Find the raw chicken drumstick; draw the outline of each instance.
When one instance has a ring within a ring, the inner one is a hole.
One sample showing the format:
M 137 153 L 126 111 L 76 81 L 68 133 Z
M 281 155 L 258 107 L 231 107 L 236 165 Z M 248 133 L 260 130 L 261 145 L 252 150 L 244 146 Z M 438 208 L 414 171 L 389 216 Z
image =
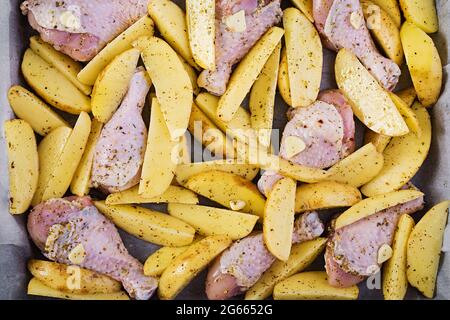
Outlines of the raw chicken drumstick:
M 75 265 L 105 274 L 121 282 L 126 290 L 132 298 L 143 300 L 150 299 L 157 286 L 157 279 L 143 275 L 143 267 L 141 263 L 130 255 L 124 245 L 113 223 L 99 213 L 89 197 L 70 197 L 61 199 L 51 199 L 36 206 L 28 216 L 27 228 L 32 239 L 37 246 L 48 259 L 64 264 Z

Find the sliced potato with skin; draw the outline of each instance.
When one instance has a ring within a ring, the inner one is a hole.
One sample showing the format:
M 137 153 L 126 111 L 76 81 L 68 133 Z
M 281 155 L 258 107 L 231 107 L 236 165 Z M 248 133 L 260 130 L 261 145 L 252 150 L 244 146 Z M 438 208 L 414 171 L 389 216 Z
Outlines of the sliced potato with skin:
M 411 107 L 413 104 L 417 96 L 415 89 L 412 87 L 413 88 L 408 88 L 398 92 L 396 92 L 396 95 L 400 98 L 406 103 L 408 107 Z
M 357 300 L 360 291 L 356 285 L 346 288 L 340 288 L 332 287 L 328 282 L 328 278 L 326 272 L 322 271 L 311 271 L 297 274 L 286 279 L 275 285 L 273 294 L 274 300 Z
M 9 211 L 13 214 L 22 214 L 27 210 L 31 203 L 38 184 L 39 168 L 39 158 L 37 148 L 36 139 L 32 128 L 26 121 L 15 119 L 4 122 L 5 137 L 7 148 L 8 163 L 9 183 Z
M 292 4 L 300 10 L 308 19 L 310 21 L 313 23 L 314 23 L 313 11 L 313 0 L 291 0 Z
M 149 15 L 151 16 L 163 38 L 192 66 L 197 69 L 199 69 L 193 58 L 189 43 L 187 24 L 185 14 L 181 8 L 172 1 L 166 0 L 155 0 L 149 2 L 148 9 Z
M 385 149 L 389 143 L 391 141 L 392 137 L 376 133 L 369 129 L 366 129 L 364 137 L 364 144 L 373 144 L 375 147 L 378 153 L 382 154 Z
M 286 33 L 285 36 L 289 81 L 292 105 L 295 108 L 308 106 L 316 100 L 319 93 L 322 74 L 323 57 L 322 50 L 322 44 L 318 32 L 312 23 L 297 9 L 293 8 L 289 8 L 283 11 L 283 24 Z
M 284 30 L 278 27 L 272 27 L 265 33 L 245 56 L 234 71 L 230 79 L 225 93 L 220 97 L 217 109 L 217 116 L 222 120 L 226 122 L 231 121 L 234 117 L 241 104 L 244 100 L 270 56 L 280 41 L 284 33 Z
M 154 24 L 149 16 L 146 15 L 137 21 L 109 43 L 78 73 L 78 80 L 87 85 L 94 85 L 98 76 L 102 71 L 115 57 L 132 48 L 133 42 L 142 36 L 152 36 L 154 32 Z
M 407 247 L 407 275 L 408 281 L 412 286 L 417 288 L 421 292 L 428 298 L 432 298 L 434 295 L 443 239 L 448 216 L 448 210 L 450 201 L 445 201 L 436 205 L 426 213 L 413 229 L 409 237 Z
M 274 108 L 276 91 L 279 65 L 280 57 L 281 43 L 279 43 L 267 61 L 258 78 L 255 82 L 251 90 L 249 101 L 249 107 L 251 115 L 251 125 L 254 130 L 257 130 L 258 138 L 259 143 L 266 147 L 270 146 L 272 128 L 274 113 Z
M 177 154 L 174 154 L 175 150 L 178 150 L 178 142 L 171 139 L 169 130 L 164 120 L 160 105 L 157 99 L 153 98 L 152 103 L 150 124 L 146 150 L 142 170 L 141 178 L 139 186 L 139 194 L 147 198 L 155 197 L 163 194 L 171 184 L 177 164 Z
M 222 158 L 231 159 L 235 158 L 235 149 L 233 144 L 227 137 L 203 112 L 195 103 L 192 106 L 188 129 L 195 138 L 202 143 L 202 145 L 208 149 L 212 154 L 214 156 Z
M 154 203 L 178 203 L 197 204 L 199 201 L 197 195 L 191 191 L 182 187 L 170 185 L 164 193 L 158 196 L 150 198 L 146 198 L 138 193 L 139 187 L 140 186 L 136 186 L 127 190 L 120 192 L 111 194 L 106 198 L 105 202 L 107 205 L 126 204 Z
M 184 221 L 195 228 L 198 233 L 205 236 L 220 235 L 224 235 L 234 240 L 242 239 L 250 233 L 258 220 L 257 216 L 219 208 L 196 205 L 175 203 L 170 203 L 168 206 L 168 213 L 171 215 Z
M 46 286 L 59 291 L 76 294 L 105 294 L 119 292 L 121 291 L 122 287 L 121 283 L 105 275 L 77 266 L 71 266 L 54 262 L 33 259 L 28 262 L 28 269 L 32 275 Z
M 197 174 L 189 178 L 185 185 L 189 189 L 222 205 L 227 208 L 231 209 L 231 202 L 240 200 L 245 202 L 245 206 L 239 211 L 254 214 L 262 217 L 264 212 L 265 199 L 260 193 L 256 186 L 251 182 L 240 176 L 235 174 L 215 170 L 217 171 L 208 171 Z
M 54 107 L 63 111 L 73 114 L 80 114 L 81 111 L 87 112 L 91 112 L 91 100 L 82 93 L 76 86 L 54 67 L 49 64 L 30 49 L 27 49 L 23 58 L 21 70 L 27 83 L 33 88 L 35 92 L 49 104 Z
M 438 31 L 439 25 L 436 6 L 435 5 L 435 0 L 400 0 L 400 5 L 406 20 L 416 25 L 423 30 L 428 33 L 433 33 Z
M 363 0 L 361 3 L 365 19 L 368 23 L 368 28 L 375 40 L 383 50 L 389 59 L 395 62 L 396 64 L 401 65 L 403 61 L 404 55 L 400 37 L 399 28 L 386 11 L 380 6 L 369 0 Z
M 245 298 L 247 300 L 262 300 L 268 298 L 272 293 L 274 287 L 277 283 L 298 272 L 302 271 L 310 265 L 316 259 L 326 246 L 327 238 L 316 238 L 316 239 L 293 245 L 291 249 L 291 253 L 288 260 L 285 262 L 277 259 L 271 266 L 246 293 Z
M 30 91 L 20 86 L 12 86 L 8 92 L 8 99 L 11 107 L 17 117 L 29 123 L 35 132 L 42 136 L 44 136 L 56 128 L 63 126 L 69 126 L 67 122 Z
M 199 241 L 192 245 L 183 253 L 176 258 L 163 272 L 159 281 L 158 292 L 159 298 L 165 300 L 174 299 L 178 294 L 197 274 L 207 267 L 210 262 L 224 250 L 231 245 L 232 241 L 231 239 L 225 236 L 210 236 Z
M 247 164 L 240 163 L 232 159 L 226 160 L 220 160 L 204 162 L 197 162 L 189 164 L 185 164 L 177 166 L 175 174 L 177 181 L 182 185 L 186 184 L 189 178 L 195 175 L 203 172 L 212 171 L 220 171 L 227 172 L 238 175 L 250 181 L 254 179 L 259 172 L 259 168 L 255 165 Z
M 129 205 L 106 205 L 104 201 L 95 201 L 94 203 L 98 210 L 113 222 L 116 226 L 133 235 L 148 242 L 163 246 L 184 246 L 192 243 L 195 233 L 194 229 L 183 221 L 163 213 L 146 208 Z
M 292 242 L 292 231 L 294 226 L 296 183 L 292 178 L 283 178 L 276 183 L 268 196 L 264 210 L 263 231 L 265 245 L 272 254 L 280 260 L 287 261 L 290 254 Z
M 215 0 L 186 0 L 186 16 L 189 40 L 191 51 L 194 59 L 199 66 L 208 70 L 215 70 Z
M 336 164 L 327 171 L 328 175 L 326 180 L 347 184 L 357 187 L 361 186 L 372 180 L 382 169 L 385 161 L 382 154 L 378 152 L 375 146 L 370 142 Z
M 147 276 L 152 276 L 156 277 L 160 276 L 169 265 L 179 256 L 187 250 L 190 246 L 184 246 L 180 247 L 163 247 L 159 249 L 148 257 L 144 264 L 144 274 Z
M 393 21 L 396 27 L 400 29 L 401 21 L 401 17 L 400 8 L 398 2 L 398 0 L 372 0 L 370 1 L 377 5 L 387 13 Z
M 291 97 L 290 88 L 287 57 L 286 51 L 286 47 L 283 47 L 282 51 L 281 52 L 281 58 L 279 67 L 278 80 L 277 84 L 279 92 L 285 103 L 292 107 L 292 101 Z
M 29 295 L 42 296 L 47 297 L 64 299 L 73 300 L 130 300 L 127 294 L 123 291 L 116 292 L 112 293 L 96 294 L 76 294 L 59 291 L 49 287 L 43 284 L 42 282 L 35 278 L 32 278 L 28 284 L 27 293 Z
M 426 107 L 433 105 L 439 98 L 442 86 L 443 73 L 442 68 L 442 63 L 437 49 L 432 39 L 424 32 L 419 28 L 411 23 L 405 22 L 402 27 L 400 33 L 401 39 L 405 54 L 406 60 L 411 76 L 417 96 L 420 102 Z
M 420 137 L 413 133 L 400 137 L 394 137 L 384 151 L 384 164 L 381 170 L 376 177 L 362 187 L 361 192 L 367 196 L 371 196 L 388 192 L 400 189 L 404 185 L 411 180 L 417 172 L 425 160 L 429 151 L 431 142 L 431 126 L 430 117 L 426 109 L 417 102 L 413 105 L 412 109 L 417 117 L 422 133 Z
M 91 120 L 88 114 L 84 112 L 82 112 L 79 117 L 60 155 L 60 156 L 53 169 L 42 196 L 42 202 L 52 198 L 58 198 L 63 197 L 69 187 L 75 173 L 83 155 L 91 129 Z
M 52 46 L 45 42 L 38 36 L 34 36 L 30 38 L 30 48 L 38 55 L 48 63 L 54 67 L 60 72 L 81 91 L 86 95 L 90 94 L 92 90 L 91 86 L 86 85 L 82 83 L 78 80 L 77 75 L 82 68 L 82 65 L 71 58 L 56 50 Z
M 48 134 L 40 143 L 38 147 L 39 163 L 39 174 L 38 185 L 32 200 L 31 205 L 35 206 L 40 203 L 48 182 L 67 142 L 72 132 L 72 129 L 68 127 L 63 126 L 55 129 Z
M 95 83 L 92 94 L 92 113 L 97 120 L 103 123 L 108 122 L 121 103 L 128 90 L 131 79 L 136 69 L 140 54 L 139 50 L 135 49 L 129 49 L 116 57 L 99 75 Z
M 155 37 L 145 37 L 138 40 L 138 46 L 142 52 L 142 58 L 146 68 L 155 88 L 157 97 L 172 140 L 177 139 L 184 134 L 188 126 L 193 100 L 193 91 L 190 79 L 183 65 L 175 51 L 164 41 Z
M 344 227 L 369 216 L 388 208 L 411 201 L 423 196 L 424 194 L 417 190 L 410 189 L 408 190 L 401 190 L 388 193 L 382 194 L 362 200 L 341 214 L 335 221 L 335 229 L 339 229 Z
M 371 130 L 378 133 L 390 136 L 401 136 L 407 134 L 409 131 L 407 126 L 388 94 L 349 49 L 341 49 L 336 57 L 335 70 L 336 81 L 339 88 L 346 97 L 352 107 L 354 113 L 358 118 L 362 122 Z
M 392 248 L 393 251 L 392 256 L 385 264 L 383 268 L 383 295 L 385 300 L 403 300 L 406 294 L 408 287 L 408 283 L 406 274 L 407 260 L 406 262 L 407 256 L 406 255 L 408 238 L 415 224 L 413 218 L 406 214 L 403 214 L 400 218 L 396 229 L 393 241 Z
M 83 196 L 88 194 L 90 189 L 90 183 L 91 173 L 94 156 L 95 149 L 98 139 L 100 136 L 103 124 L 95 119 L 92 120 L 91 127 L 91 131 L 88 138 L 84 152 L 77 169 L 71 182 L 70 189 L 74 195 Z
M 392 100 L 396 106 L 398 110 L 402 116 L 404 118 L 405 122 L 410 130 L 410 132 L 414 133 L 419 136 L 421 135 L 421 128 L 418 120 L 417 117 L 411 108 L 399 97 L 394 93 L 390 92 L 389 94 Z
M 329 209 L 333 208 L 350 207 L 363 199 L 360 192 L 356 187 L 331 181 L 325 181 L 312 184 L 304 184 L 298 187 L 297 186 L 295 205 L 295 212 L 303 212 L 308 211 Z

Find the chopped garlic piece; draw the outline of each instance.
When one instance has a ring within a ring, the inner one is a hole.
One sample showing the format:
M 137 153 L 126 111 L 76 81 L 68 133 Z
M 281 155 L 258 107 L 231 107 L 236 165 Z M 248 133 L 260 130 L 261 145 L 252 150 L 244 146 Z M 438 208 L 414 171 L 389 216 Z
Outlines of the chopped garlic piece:
M 371 265 L 367 268 L 366 272 L 367 274 L 371 274 L 371 275 L 375 274 L 379 272 L 380 268 L 378 265 Z
M 387 244 L 384 244 L 379 248 L 378 253 L 378 257 L 377 261 L 380 265 L 381 264 L 390 259 L 392 256 L 393 251 L 391 247 Z
M 62 13 L 59 18 L 61 24 L 65 26 L 67 28 L 71 30 L 79 30 L 81 26 L 81 22 L 79 18 L 71 11 L 66 11 Z
M 230 16 L 225 17 L 224 20 L 225 25 L 233 32 L 243 32 L 245 31 L 247 26 L 246 27 L 245 10 L 241 10 L 236 13 Z
M 246 206 L 246 202 L 242 200 L 236 200 L 234 201 L 230 201 L 230 206 L 232 210 L 237 211 L 242 209 Z
M 84 246 L 80 243 L 72 249 L 68 256 L 69 261 L 74 264 L 81 264 L 84 260 L 86 256 L 86 253 L 84 249 Z
M 351 13 L 350 18 L 350 23 L 353 27 L 353 28 L 357 30 L 361 27 L 363 22 L 363 18 L 359 12 L 355 11 Z
M 290 159 L 298 154 L 304 150 L 305 150 L 306 146 L 306 145 L 302 139 L 296 136 L 288 136 L 284 141 L 285 155 L 287 159 Z

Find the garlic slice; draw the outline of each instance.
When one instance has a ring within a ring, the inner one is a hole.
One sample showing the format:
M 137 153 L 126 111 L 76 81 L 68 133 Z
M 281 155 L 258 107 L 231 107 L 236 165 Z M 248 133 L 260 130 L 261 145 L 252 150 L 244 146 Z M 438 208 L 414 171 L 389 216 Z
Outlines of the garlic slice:
M 378 264 L 381 264 L 388 260 L 392 257 L 393 251 L 391 247 L 387 244 L 383 244 L 379 249 L 378 252 L 378 256 L 377 260 Z
M 237 211 L 242 209 L 246 206 L 246 202 L 242 200 L 233 200 L 235 201 L 230 201 L 230 206 L 233 211 Z
M 236 13 L 230 16 L 224 17 L 223 21 L 228 28 L 233 32 L 243 32 L 245 31 L 247 27 L 246 25 L 245 12 L 244 10 L 241 10 Z
M 84 246 L 80 243 L 72 249 L 68 256 L 69 261 L 74 264 L 81 264 L 84 260 L 86 256 L 86 253 L 84 249 Z
M 296 136 L 289 136 L 284 140 L 283 145 L 283 147 L 285 151 L 285 158 L 290 159 L 306 149 L 306 145 L 302 139 Z

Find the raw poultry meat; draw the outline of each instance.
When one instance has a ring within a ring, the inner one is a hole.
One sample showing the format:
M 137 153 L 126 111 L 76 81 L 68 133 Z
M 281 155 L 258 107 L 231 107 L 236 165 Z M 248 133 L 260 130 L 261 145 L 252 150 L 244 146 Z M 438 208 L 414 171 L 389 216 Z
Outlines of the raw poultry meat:
M 306 146 L 304 150 L 288 160 L 294 163 L 310 167 L 321 168 L 326 168 L 330 167 L 353 152 L 355 147 L 354 140 L 355 127 L 352 110 L 344 97 L 339 90 L 328 90 L 323 92 L 319 96 L 320 100 L 305 108 L 300 108 L 292 109 L 287 113 L 290 120 L 284 130 L 280 150 L 280 156 L 286 159 L 286 142 L 289 136 L 294 136 L 300 138 Z M 282 176 L 266 170 L 258 182 L 258 188 L 263 194 L 267 195 L 274 185 Z
M 420 198 L 386 209 L 356 222 L 334 231 L 327 244 L 326 259 L 326 268 L 330 284 L 339 287 L 348 287 L 361 281 L 366 277 L 377 273 L 381 267 L 378 263 L 378 252 L 383 244 L 391 245 L 396 227 L 399 219 L 402 214 L 411 214 L 423 208 L 424 202 L 423 196 Z
M 263 233 L 256 233 L 236 242 L 219 256 L 209 270 L 206 283 L 206 293 L 209 299 L 220 300 L 227 299 L 247 291 L 261 276 L 272 264 L 276 259 L 268 250 L 264 244 Z M 296 220 L 293 233 L 293 243 L 298 243 L 313 239 L 321 235 L 325 228 L 316 212 L 306 212 Z
M 314 0 L 313 11 L 316 26 L 322 36 L 326 40 L 325 45 L 329 48 L 336 50 L 343 48 L 351 50 L 379 82 L 383 86 L 388 90 L 393 90 L 398 83 L 401 72 L 399 66 L 389 59 L 381 55 L 377 49 L 371 37 L 368 29 L 364 21 L 363 11 L 359 0 L 342 0 L 338 1 L 330 0 Z
M 62 1 L 52 0 L 26 0 L 21 5 L 22 14 L 27 15 L 31 26 L 40 33 L 41 38 L 62 52 L 79 61 L 89 61 L 109 42 L 137 20 L 146 14 L 149 0 L 66 0 Z
M 204 88 L 213 94 L 219 96 L 224 93 L 231 74 L 233 65 L 240 61 L 266 31 L 281 20 L 282 12 L 280 6 L 280 0 L 216 0 L 216 70 L 204 70 L 200 75 L 198 79 L 198 85 Z M 246 29 L 242 32 L 232 32 L 223 19 L 243 10 L 245 11 Z
M 141 115 L 147 94 L 150 88 L 150 80 L 146 72 L 143 68 L 139 67 L 131 79 L 129 89 L 120 107 L 104 127 L 95 148 L 92 171 L 91 182 L 93 186 L 107 192 L 119 192 L 130 188 L 139 182 L 142 165 L 145 152 L 147 136 L 147 129 Z
M 143 267 L 141 263 L 130 255 L 124 245 L 113 223 L 99 213 L 89 197 L 70 197 L 61 199 L 51 199 L 34 207 L 28 217 L 27 228 L 32 239 L 37 246 L 48 259 L 61 263 L 71 265 L 76 265 L 105 274 L 121 282 L 131 297 L 142 300 L 149 299 L 157 287 L 157 279 L 143 275 Z

